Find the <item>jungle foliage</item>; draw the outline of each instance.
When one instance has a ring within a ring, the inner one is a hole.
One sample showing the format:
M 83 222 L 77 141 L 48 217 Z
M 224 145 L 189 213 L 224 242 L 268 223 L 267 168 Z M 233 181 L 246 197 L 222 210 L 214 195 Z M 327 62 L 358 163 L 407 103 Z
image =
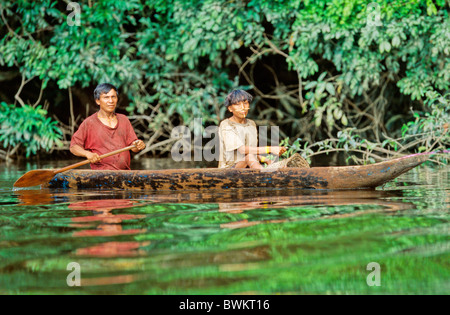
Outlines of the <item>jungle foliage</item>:
M 117 85 L 126 99 L 127 110 L 139 134 L 147 143 L 147 149 L 140 154 L 170 152 L 172 128 L 178 124 L 191 125 L 195 117 L 202 117 L 204 125 L 217 124 L 224 116 L 223 99 L 231 89 L 241 86 L 256 96 L 250 117 L 261 125 L 278 125 L 286 138 L 299 139 L 306 156 L 336 150 L 360 152 L 364 161 L 410 152 L 444 149 L 450 146 L 448 130 L 449 112 L 450 46 L 448 4 L 445 0 L 376 0 L 372 1 L 352 0 L 259 0 L 237 1 L 205 0 L 128 0 L 78 1 L 79 8 L 69 5 L 69 1 L 15 1 L 3 0 L 0 5 L 0 65 L 2 70 L 0 94 L 3 100 L 20 108 L 26 105 L 20 94 L 31 80 L 40 87 L 38 102 L 34 106 L 42 105 L 41 98 L 57 107 L 64 107 L 64 117 L 53 118 L 69 121 L 69 126 L 59 122 L 66 145 L 77 121 L 73 106 L 84 103 L 97 83 L 106 81 Z M 49 92 L 70 96 L 69 103 L 58 98 L 47 99 Z M 15 83 L 17 91 L 5 86 Z
M 1 101 L 0 106 L 0 142 L 2 142 L 4 148 L 10 148 L 12 151 L 6 152 L 6 156 L 12 156 L 21 146 L 25 147 L 25 152 L 27 157 L 38 152 L 40 150 L 44 149 L 48 151 L 52 147 L 61 143 L 60 139 L 62 135 L 61 130 L 57 127 L 57 123 L 49 118 L 45 118 L 47 112 L 39 106 L 35 108 L 26 104 L 22 107 L 16 108 Z

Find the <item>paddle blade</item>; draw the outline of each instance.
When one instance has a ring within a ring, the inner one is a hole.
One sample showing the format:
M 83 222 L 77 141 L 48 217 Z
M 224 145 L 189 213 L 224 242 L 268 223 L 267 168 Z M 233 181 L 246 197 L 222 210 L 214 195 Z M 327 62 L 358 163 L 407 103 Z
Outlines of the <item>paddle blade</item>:
M 23 175 L 22 177 L 17 180 L 13 186 L 16 187 L 28 187 L 40 185 L 44 183 L 48 182 L 56 175 L 54 170 L 32 170 Z

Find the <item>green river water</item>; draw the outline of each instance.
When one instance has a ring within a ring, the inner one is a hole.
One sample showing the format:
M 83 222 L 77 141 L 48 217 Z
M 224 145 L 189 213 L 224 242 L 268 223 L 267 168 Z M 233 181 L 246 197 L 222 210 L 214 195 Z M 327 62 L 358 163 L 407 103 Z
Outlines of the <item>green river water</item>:
M 0 294 L 449 294 L 449 253 L 450 167 L 423 165 L 374 190 L 346 191 L 287 190 L 283 189 L 211 192 L 201 193 L 156 193 L 143 191 L 55 190 L 24 189 L 12 190 L 12 184 L 27 171 L 36 168 L 52 168 L 70 165 L 74 160 L 17 165 L 0 164 Z M 133 169 L 177 167 L 164 160 L 142 160 Z M 72 263 L 77 263 L 80 273 L 80 286 L 70 284 Z M 370 263 L 377 263 L 380 268 L 370 267 Z

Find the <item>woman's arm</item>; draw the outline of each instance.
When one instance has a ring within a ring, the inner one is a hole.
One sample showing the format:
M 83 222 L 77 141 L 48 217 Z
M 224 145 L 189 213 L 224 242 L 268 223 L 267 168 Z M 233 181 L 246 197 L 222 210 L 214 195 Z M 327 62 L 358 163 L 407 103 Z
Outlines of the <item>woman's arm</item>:
M 268 154 L 273 154 L 279 156 L 285 152 L 286 152 L 286 148 L 285 147 L 275 146 L 259 147 L 241 146 L 242 147 L 238 148 L 238 152 L 244 155 L 251 154 L 257 155 Z

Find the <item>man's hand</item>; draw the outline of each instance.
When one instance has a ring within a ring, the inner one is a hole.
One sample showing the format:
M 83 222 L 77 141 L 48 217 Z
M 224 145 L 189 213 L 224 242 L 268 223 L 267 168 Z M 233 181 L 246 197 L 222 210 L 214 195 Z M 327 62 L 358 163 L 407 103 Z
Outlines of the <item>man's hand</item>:
M 86 157 L 90 162 L 92 164 L 100 162 L 101 159 L 100 158 L 98 154 L 97 153 L 93 153 L 88 151 L 87 150 Z
M 132 149 L 133 152 L 137 152 L 142 151 L 146 147 L 145 143 L 141 140 L 137 140 L 132 143 L 135 145 L 136 149 Z
M 75 145 L 71 147 L 70 148 L 70 152 L 75 155 L 80 157 L 84 157 L 89 160 L 91 164 L 99 162 L 101 160 L 98 154 L 94 153 L 91 152 L 84 149 L 80 146 L 79 145 Z

